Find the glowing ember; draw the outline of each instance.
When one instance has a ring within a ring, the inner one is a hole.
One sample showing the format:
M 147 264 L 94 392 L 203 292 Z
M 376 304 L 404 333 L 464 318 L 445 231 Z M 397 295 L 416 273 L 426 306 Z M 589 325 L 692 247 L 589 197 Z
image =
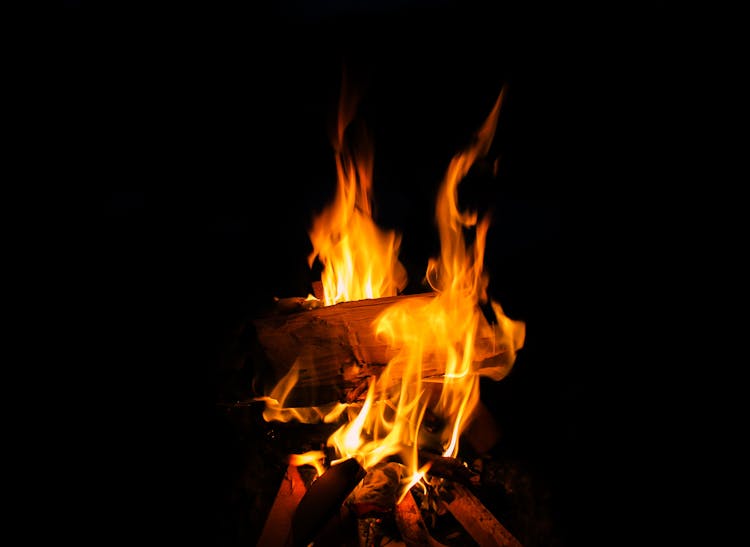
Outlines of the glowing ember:
M 487 276 L 482 268 L 489 220 L 458 209 L 457 187 L 478 158 L 487 154 L 495 132 L 503 95 L 501 91 L 492 110 L 470 146 L 452 159 L 438 194 L 436 212 L 441 248 L 440 256 L 429 261 L 426 276 L 437 295 L 431 299 L 398 301 L 386 309 L 372 324 L 377 336 L 397 351 L 377 380 L 371 377 L 365 401 L 361 406 L 336 404 L 323 408 L 284 409 L 283 402 L 296 381 L 296 365 L 266 399 L 265 420 L 332 421 L 346 410 L 349 420 L 329 438 L 328 445 L 334 447 L 340 459 L 355 458 L 365 470 L 396 454 L 408 469 L 402 484 L 401 497 L 424 477 L 431 465 L 419 466 L 418 448 L 427 448 L 450 457 L 458 455 L 460 437 L 472 412 L 479 401 L 479 375 L 499 380 L 508 374 L 525 339 L 525 324 L 506 317 L 497 301 L 487 302 Z M 339 190 L 334 205 L 319 218 L 311 235 L 317 254 L 326 266 L 323 279 L 327 305 L 353 298 L 370 298 L 394 293 L 400 282 L 393 275 L 401 267 L 395 258 L 399 240 L 394 236 L 383 237 L 369 218 L 369 203 L 365 198 L 369 190 L 371 162 L 354 161 L 341 146 L 336 162 L 339 172 Z M 489 340 L 499 357 L 482 360 L 476 348 L 480 340 Z M 421 427 L 427 408 L 443 427 L 435 434 Z M 443 375 L 427 378 L 426 363 L 444 363 Z M 479 305 L 491 305 L 497 320 L 489 324 Z M 467 244 L 464 231 L 474 230 L 472 244 Z M 339 124 L 339 142 L 343 142 L 344 123 Z
M 321 277 L 325 298 L 324 305 L 331 305 L 341 302 L 397 295 L 406 285 L 406 270 L 397 258 L 400 244 L 400 236 L 391 231 L 383 231 L 375 225 L 371 215 L 371 200 L 373 156 L 371 146 L 363 137 L 356 152 L 348 145 L 344 135 L 353 117 L 356 103 L 347 97 L 343 87 L 339 109 L 337 139 L 334 143 L 337 175 L 337 188 L 334 200 L 327 209 L 315 218 L 309 234 L 314 249 L 307 259 L 311 268 L 316 258 L 324 265 Z

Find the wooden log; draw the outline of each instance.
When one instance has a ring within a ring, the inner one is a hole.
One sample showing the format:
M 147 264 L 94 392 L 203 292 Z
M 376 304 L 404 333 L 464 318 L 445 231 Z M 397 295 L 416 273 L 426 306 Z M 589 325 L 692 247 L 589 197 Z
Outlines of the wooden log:
M 469 485 L 479 481 L 479 474 L 468 467 L 460 460 L 456 458 L 442 456 L 423 451 L 419 451 L 419 458 L 420 466 L 428 462 L 432 463 L 429 470 L 430 475 L 448 479 L 452 481 L 459 482 L 465 485 Z
M 403 500 L 396 506 L 395 519 L 403 541 L 407 547 L 446 547 L 431 536 L 424 522 L 420 511 L 416 504 L 411 492 L 407 492 Z
M 365 475 L 365 471 L 355 459 L 348 459 L 329 468 L 314 482 L 299 503 L 291 522 L 291 547 L 304 547 L 310 544 L 318 534 L 322 532 L 330 520 L 340 513 L 342 504 L 346 498 Z
M 266 521 L 258 543 L 258 547 L 284 547 L 288 545 L 293 516 L 300 501 L 304 496 L 307 489 L 296 467 L 290 464 L 288 467 Z
M 415 305 L 427 304 L 435 297 L 434 292 L 356 301 L 301 311 L 297 313 L 283 313 L 252 320 L 262 354 L 272 373 L 268 375 L 272 382 L 280 380 L 297 361 L 299 366 L 299 379 L 284 406 L 313 406 L 335 401 L 344 401 L 348 393 L 362 384 L 362 380 L 368 376 L 378 376 L 389 362 L 402 348 L 389 345 L 375 334 L 374 322 L 379 315 L 396 302 L 408 302 Z M 483 314 L 475 342 L 475 361 L 479 367 L 497 367 L 509 370 L 515 358 L 515 351 L 523 345 L 523 331 L 522 324 L 512 338 L 503 335 L 503 325 L 490 325 Z M 423 377 L 438 376 L 444 372 L 444 356 L 426 348 L 423 358 Z M 402 377 L 398 370 L 394 370 L 394 378 Z
M 521 547 L 521 543 L 504 527 L 500 524 L 491 512 L 466 488 L 460 484 L 454 482 L 453 487 L 454 499 L 449 503 L 445 503 L 446 507 L 456 519 L 478 544 L 484 547 Z

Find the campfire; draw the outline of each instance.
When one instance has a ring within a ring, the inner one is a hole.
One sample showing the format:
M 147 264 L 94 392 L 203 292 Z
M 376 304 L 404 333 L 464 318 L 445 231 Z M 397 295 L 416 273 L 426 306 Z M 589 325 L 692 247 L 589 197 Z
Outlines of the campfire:
M 403 295 L 407 272 L 398 259 L 401 235 L 378 227 L 372 217 L 373 153 L 368 139 L 351 131 L 357 103 L 342 91 L 334 144 L 338 188 L 332 203 L 314 218 L 309 234 L 313 249 L 307 263 L 322 266 L 321 279 L 309 296 L 277 299 L 275 312 L 252 321 L 273 384 L 255 386 L 263 392 L 252 403 L 264 405 L 263 420 L 327 425 L 336 430 L 319 446 L 289 454 L 288 467 L 260 538 L 259 545 L 379 545 L 392 540 L 408 545 L 440 545 L 430 534 L 429 511 L 449 512 L 479 545 L 519 545 L 513 537 L 471 491 L 479 472 L 458 456 L 463 432 L 482 414 L 479 377 L 500 381 L 509 373 L 525 339 L 525 325 L 506 316 L 500 304 L 488 298 L 484 254 L 490 219 L 459 208 L 458 187 L 476 161 L 488 153 L 496 130 L 504 94 L 503 90 L 470 145 L 452 157 L 438 193 L 434 215 L 440 238 L 440 255 L 428 261 L 424 277 L 432 292 Z

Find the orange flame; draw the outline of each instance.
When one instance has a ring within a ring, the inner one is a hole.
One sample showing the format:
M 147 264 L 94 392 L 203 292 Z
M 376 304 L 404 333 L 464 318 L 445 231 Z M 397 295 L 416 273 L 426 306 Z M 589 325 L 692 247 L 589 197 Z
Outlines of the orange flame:
M 405 485 L 402 488 L 401 494 L 397 500 L 396 505 L 400 504 L 410 489 L 422 480 L 427 472 L 432 467 L 432 462 L 429 462 L 423 466 L 409 478 Z
M 371 213 L 371 204 L 373 153 L 369 142 L 362 138 L 356 151 L 346 142 L 345 133 L 354 116 L 356 102 L 346 96 L 343 84 L 339 109 L 337 138 L 334 143 L 337 177 L 337 188 L 334 200 L 324 211 L 314 218 L 309 234 L 314 249 L 307 259 L 311 268 L 316 258 L 324 265 L 321 276 L 325 306 L 347 301 L 394 296 L 406 286 L 406 270 L 397 258 L 401 239 L 395 232 L 382 230 L 375 225 Z
M 284 407 L 289 394 L 298 381 L 300 364 L 298 359 L 286 374 L 276 385 L 268 396 L 256 397 L 254 401 L 265 401 L 265 406 L 263 414 L 264 421 L 275 421 L 288 422 L 295 419 L 302 423 L 316 423 L 320 421 L 330 423 L 336 420 L 346 408 L 347 404 L 339 403 L 333 403 L 319 407 Z
M 375 383 L 371 381 L 365 401 L 360 411 L 354 420 L 345 425 L 340 428 L 329 438 L 328 445 L 335 447 L 342 458 L 334 463 L 353 456 L 357 453 L 363 442 L 362 435 L 362 430 L 373 403 Z
M 399 348 L 377 381 L 371 379 L 364 404 L 335 406 L 324 411 L 317 409 L 297 419 L 327 419 L 348 410 L 350 420 L 329 438 L 328 444 L 336 449 L 340 459 L 356 458 L 366 470 L 397 453 L 409 470 L 402 483 L 401 500 L 409 489 L 423 479 L 431 464 L 419 466 L 419 447 L 438 449 L 445 457 L 458 455 L 460 437 L 469 417 L 479 401 L 479 376 L 484 375 L 498 381 L 508 374 L 525 339 L 525 323 L 509 319 L 496 301 L 489 302 L 498 321 L 489 324 L 478 304 L 487 304 L 487 276 L 482 267 L 489 221 L 487 217 L 478 220 L 476 213 L 459 211 L 457 188 L 477 158 L 487 154 L 494 135 L 504 91 L 499 94 L 492 110 L 470 146 L 451 160 L 437 197 L 436 216 L 441 246 L 440 257 L 429 260 L 426 275 L 437 296 L 427 301 L 404 300 L 391 305 L 374 322 L 375 333 L 393 348 Z M 359 226 L 351 219 L 362 211 L 370 209 L 368 205 L 359 210 L 334 207 L 322 216 L 340 220 L 338 238 L 321 239 L 330 246 L 316 246 L 321 257 L 333 257 L 333 241 L 354 245 L 341 255 L 355 271 L 359 263 L 347 253 L 368 248 L 367 240 L 354 239 L 367 232 L 343 232 L 344 227 Z M 362 196 L 354 193 L 354 184 L 370 178 L 354 175 L 356 166 L 353 161 L 344 169 L 346 155 L 341 154 L 337 162 L 340 172 L 338 201 L 353 203 Z M 327 306 L 352 294 L 338 276 L 338 263 L 323 258 L 326 267 L 331 266 L 330 277 L 324 278 Z M 428 409 L 443 426 L 437 433 L 430 433 L 421 427 Z M 483 360 L 477 351 L 481 344 L 492 344 L 492 358 Z M 475 239 L 468 245 L 463 233 L 466 228 L 475 229 Z M 392 268 L 395 255 L 388 254 L 384 260 Z M 431 375 L 434 370 L 436 362 L 441 364 L 441 369 Z M 276 409 L 283 417 L 288 409 Z M 376 293 L 364 291 L 369 298 Z M 344 136 L 340 125 L 339 138 Z
M 388 307 L 375 322 L 376 333 L 392 347 L 401 348 L 375 384 L 371 383 L 367 399 L 355 421 L 333 435 L 330 442 L 343 457 L 356 457 L 366 470 L 389 455 L 399 453 L 409 470 L 402 494 L 423 477 L 430 466 L 419 467 L 418 446 L 430 438 L 420 429 L 428 406 L 445 424 L 439 435 L 440 450 L 446 457 L 458 454 L 460 435 L 466 425 L 466 420 L 479 401 L 479 373 L 499 379 L 507 374 L 515 359 L 515 351 L 522 346 L 525 332 L 523 323 L 507 319 L 498 303 L 490 303 L 499 321 L 494 326 L 487 322 L 478 305 L 486 302 L 487 277 L 482 268 L 489 218 L 478 221 L 476 213 L 462 213 L 457 207 L 457 187 L 478 157 L 486 154 L 493 138 L 503 96 L 502 91 L 471 147 L 452 158 L 438 195 L 436 215 L 441 245 L 440 257 L 428 263 L 427 277 L 438 296 L 427 302 L 403 301 Z M 478 334 L 504 349 L 498 363 L 475 363 L 475 353 Z M 443 362 L 443 378 L 427 380 L 433 385 L 439 381 L 440 392 L 435 402 L 434 390 L 429 390 L 425 384 L 425 363 Z M 462 230 L 473 227 L 476 232 L 473 244 L 467 245 Z M 376 392 L 380 395 L 373 403 L 373 397 Z M 363 441 L 363 432 L 367 433 L 368 439 Z
M 295 466 L 306 465 L 312 465 L 316 470 L 318 477 L 322 475 L 325 471 L 324 463 L 326 456 L 324 452 L 319 450 L 320 451 L 311 451 L 301 454 L 294 454 L 290 455 L 289 462 L 290 464 Z

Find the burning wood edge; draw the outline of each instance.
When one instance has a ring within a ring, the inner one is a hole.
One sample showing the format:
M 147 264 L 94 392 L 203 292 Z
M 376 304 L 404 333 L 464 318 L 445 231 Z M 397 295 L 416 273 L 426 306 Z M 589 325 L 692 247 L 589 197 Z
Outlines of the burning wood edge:
M 446 547 L 431 536 L 420 511 L 410 491 L 406 492 L 401 501 L 396 504 L 395 497 L 400 475 L 386 479 L 390 484 L 384 486 L 381 479 L 369 487 L 363 479 L 368 476 L 354 460 L 348 460 L 330 468 L 307 489 L 295 465 L 290 464 L 280 486 L 258 542 L 258 547 L 280 547 L 303 546 L 317 538 L 336 515 L 345 502 L 351 504 L 360 524 L 367 526 L 370 520 L 378 522 L 377 515 L 391 513 L 406 547 Z M 491 547 L 522 547 L 517 540 L 467 488 L 451 480 L 452 501 L 443 503 L 446 508 L 479 545 Z M 436 458 L 431 460 L 438 465 L 443 459 L 446 463 L 450 458 Z M 382 468 L 399 464 L 382 464 Z M 460 465 L 457 459 L 449 465 Z
M 453 487 L 454 499 L 449 503 L 445 503 L 446 508 L 451 512 L 456 519 L 478 544 L 484 547 L 521 547 L 521 543 L 504 527 L 498 521 L 486 507 L 464 486 L 454 483 Z
M 266 521 L 257 546 L 262 547 L 285 547 L 288 542 L 293 517 L 299 503 L 306 493 L 307 489 L 296 467 L 290 463 L 288 467 Z
M 416 504 L 411 492 L 407 492 L 402 501 L 396 506 L 395 519 L 403 540 L 407 547 L 446 547 L 437 541 L 430 535 L 424 522 L 420 511 Z
M 445 547 L 432 538 L 410 491 L 405 492 L 401 499 L 397 500 L 407 468 L 397 462 L 382 462 L 370 470 L 349 496 L 346 502 L 357 519 L 359 545 L 380 545 L 387 535 L 390 527 L 385 521 L 393 521 L 398 529 L 403 543 L 408 547 Z
M 429 475 L 432 475 L 468 485 L 477 482 L 480 475 L 468 467 L 460 460 L 456 458 L 440 456 L 424 451 L 419 451 L 419 459 L 420 465 L 430 461 Z
M 355 459 L 349 459 L 331 467 L 313 483 L 299 501 L 291 520 L 291 536 L 288 544 L 294 547 L 306 547 L 322 531 L 327 523 L 338 513 L 345 499 L 365 475 L 365 471 Z
M 426 293 L 346 302 L 332 306 L 254 319 L 253 323 L 264 358 L 277 382 L 289 371 L 295 362 L 299 363 L 299 378 L 286 403 L 288 407 L 314 406 L 335 401 L 345 401 L 349 393 L 362 385 L 363 378 L 379 375 L 401 348 L 397 346 L 390 346 L 376 335 L 373 324 L 378 316 L 395 302 L 428 303 L 435 297 L 435 293 Z M 497 324 L 490 324 L 483 314 L 474 344 L 475 360 L 478 369 L 495 369 L 490 375 L 497 381 L 510 370 L 515 358 L 515 351 L 522 347 L 525 330 L 519 322 L 513 322 L 516 326 L 511 347 L 504 343 L 499 345 L 505 325 L 502 320 Z M 438 377 L 444 373 L 444 357 L 426 348 L 422 370 L 423 377 Z M 393 370 L 395 379 L 401 377 L 400 370 Z M 392 367 L 401 366 L 393 362 Z

